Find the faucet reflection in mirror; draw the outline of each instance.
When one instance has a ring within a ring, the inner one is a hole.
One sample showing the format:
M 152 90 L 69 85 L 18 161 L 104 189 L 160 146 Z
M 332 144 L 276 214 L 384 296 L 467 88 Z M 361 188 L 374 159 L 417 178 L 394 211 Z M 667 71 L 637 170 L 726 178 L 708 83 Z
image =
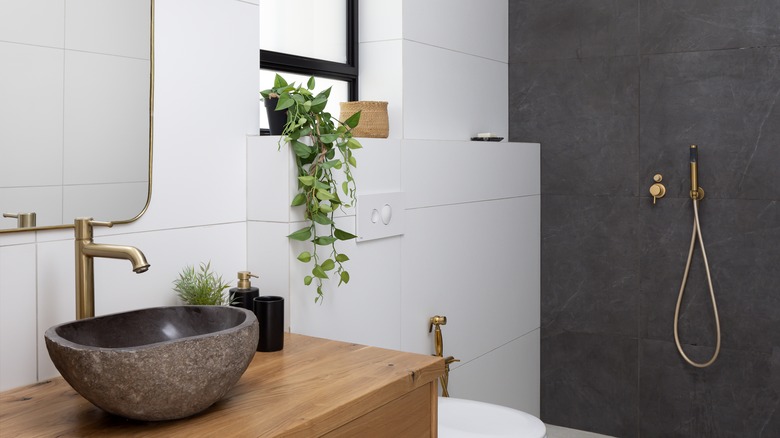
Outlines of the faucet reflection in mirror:
M 76 319 L 82 319 L 94 316 L 94 257 L 125 259 L 131 261 L 133 271 L 137 273 L 146 272 L 150 266 L 142 252 L 136 247 L 93 243 L 93 225 L 112 227 L 114 223 L 95 221 L 90 217 L 75 219 L 75 255 L 76 299 Z

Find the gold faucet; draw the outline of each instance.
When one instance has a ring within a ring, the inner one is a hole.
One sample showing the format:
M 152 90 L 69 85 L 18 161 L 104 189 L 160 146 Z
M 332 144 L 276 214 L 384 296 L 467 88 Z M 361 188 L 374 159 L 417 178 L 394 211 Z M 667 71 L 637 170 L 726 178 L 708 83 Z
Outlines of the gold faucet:
M 93 225 L 112 227 L 114 223 L 95 221 L 91 218 L 76 218 L 75 223 L 75 253 L 76 299 L 76 319 L 82 319 L 94 316 L 94 257 L 125 259 L 132 262 L 134 272 L 141 273 L 147 271 L 150 266 L 142 252 L 135 247 L 93 243 Z
M 429 334 L 433 331 L 435 326 L 435 356 L 443 357 L 443 339 L 440 325 L 446 325 L 447 321 L 446 316 L 438 316 L 430 317 Z M 440 378 L 442 390 L 442 397 L 449 397 L 448 388 L 448 380 L 450 369 L 450 364 L 461 360 L 456 359 L 452 356 L 445 357 L 445 372 Z

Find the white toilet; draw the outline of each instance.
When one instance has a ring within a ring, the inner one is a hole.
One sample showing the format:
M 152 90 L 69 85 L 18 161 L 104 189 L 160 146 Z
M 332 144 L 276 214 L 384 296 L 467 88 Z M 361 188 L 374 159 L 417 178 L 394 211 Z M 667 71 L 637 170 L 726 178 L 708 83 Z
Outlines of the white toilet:
M 438 438 L 471 438 L 482 437 L 486 438 L 501 437 L 526 438 L 546 438 L 546 427 L 541 420 L 527 413 L 507 407 L 476 401 L 445 397 L 438 397 Z

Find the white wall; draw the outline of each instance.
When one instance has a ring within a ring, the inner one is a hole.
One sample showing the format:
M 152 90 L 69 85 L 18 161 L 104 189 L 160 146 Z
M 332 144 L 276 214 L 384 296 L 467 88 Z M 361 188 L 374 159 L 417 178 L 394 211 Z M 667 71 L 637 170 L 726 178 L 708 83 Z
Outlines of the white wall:
M 443 328 L 446 354 L 462 360 L 454 365 L 449 385 L 453 396 L 500 403 L 539 415 L 540 174 L 538 144 L 480 143 L 467 141 L 474 134 L 487 131 L 507 137 L 507 1 L 411 1 L 360 2 L 361 99 L 389 101 L 390 139 L 361 139 L 365 148 L 357 152 L 357 177 L 359 194 L 404 191 L 406 199 L 405 235 L 372 241 L 343 243 L 343 251 L 349 255 L 350 284 L 339 287 L 329 284 L 323 304 L 314 304 L 315 290 L 302 284 L 307 266 L 294 259 L 303 247 L 297 242 L 290 246 L 283 236 L 301 227 L 300 214 L 288 207 L 295 185 L 292 160 L 288 150 L 277 151 L 276 138 L 251 137 L 248 142 L 249 267 L 262 278 L 258 285 L 264 292 L 285 295 L 288 301 L 287 321 L 293 332 L 427 354 L 433 353 L 433 336 L 428 334 L 428 319 L 435 314 L 446 315 L 450 322 Z M 339 218 L 340 228 L 355 230 L 354 210 Z M 282 251 L 285 257 L 270 256 Z
M 178 303 L 170 284 L 184 265 L 211 260 L 214 269 L 230 280 L 238 270 L 246 269 L 246 210 L 245 135 L 258 130 L 257 82 L 258 16 L 256 4 L 234 0 L 156 0 L 156 69 L 153 194 L 150 209 L 138 222 L 109 229 L 96 229 L 96 241 L 137 246 L 145 253 L 151 265 L 149 272 L 135 275 L 126 261 L 97 259 L 95 263 L 96 313 L 102 314 L 144 307 Z M 28 384 L 55 375 L 43 342 L 43 331 L 49 326 L 75 318 L 73 243 L 72 231 L 43 232 L 0 235 L 0 390 Z
M 256 284 L 264 294 L 284 295 L 287 300 L 287 322 L 292 332 L 426 354 L 433 353 L 433 337 L 428 332 L 428 319 L 436 314 L 448 316 L 449 322 L 443 329 L 446 355 L 452 355 L 462 361 L 453 365 L 450 387 L 453 396 L 500 403 L 539 415 L 540 198 L 539 145 L 525 143 L 375 139 L 361 139 L 364 148 L 357 152 L 358 165 L 355 176 L 362 194 L 404 191 L 406 199 L 405 233 L 401 236 L 357 243 L 352 241 L 341 244 L 341 250 L 349 255 L 350 283 L 337 288 L 335 282 L 327 283 L 324 303 L 314 304 L 315 288 L 303 286 L 302 278 L 311 267 L 294 259 L 304 248 L 298 241 L 291 246 L 284 236 L 301 227 L 299 211 L 288 206 L 296 184 L 291 152 L 287 148 L 277 151 L 277 137 L 250 137 L 248 142 L 249 196 L 248 267 L 261 278 Z M 337 219 L 340 229 L 355 230 L 354 211 Z
M 278 151 L 273 138 L 244 137 L 258 129 L 257 71 L 258 9 L 255 2 L 232 0 L 157 0 L 154 185 L 149 212 L 134 224 L 96 230 L 96 241 L 135 245 L 145 252 L 152 266 L 146 274 L 134 275 L 124 260 L 96 260 L 97 314 L 177 302 L 170 286 L 182 266 L 212 259 L 214 268 L 229 278 L 238 270 L 249 269 L 262 277 L 255 283 L 263 293 L 287 296 L 288 318 L 292 331 L 427 354 L 433 353 L 433 338 L 428 333 L 428 317 L 441 313 L 450 319 L 444 329 L 445 353 L 463 361 L 455 364 L 450 381 L 452 396 L 496 402 L 538 414 L 539 302 L 539 167 L 538 144 L 472 143 L 466 140 L 476 132 L 488 131 L 507 136 L 506 0 L 485 2 L 474 0 L 415 2 L 361 2 L 361 91 L 363 100 L 390 100 L 391 139 L 364 139 L 356 175 L 361 193 L 406 192 L 407 224 L 404 236 L 347 244 L 352 279 L 348 287 L 329 288 L 323 305 L 313 305 L 314 290 L 302 287 L 302 266 L 284 235 L 297 228 L 299 217 L 287 208 L 291 182 L 289 155 Z M 42 342 L 43 329 L 74 317 L 72 234 L 66 231 L 0 235 L 0 390 L 23 385 L 54 375 Z M 354 212 L 338 218 L 342 227 L 354 230 Z M 463 38 L 465 26 L 475 38 Z M 476 99 L 474 106 L 464 105 L 465 99 Z

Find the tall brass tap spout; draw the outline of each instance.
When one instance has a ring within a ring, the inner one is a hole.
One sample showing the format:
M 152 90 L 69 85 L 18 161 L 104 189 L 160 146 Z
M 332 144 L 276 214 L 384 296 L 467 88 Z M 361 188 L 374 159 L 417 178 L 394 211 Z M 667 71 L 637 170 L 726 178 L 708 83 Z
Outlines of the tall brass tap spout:
M 110 227 L 114 225 L 110 222 L 101 222 L 95 221 L 90 218 L 76 218 L 75 223 L 75 265 L 76 287 L 76 319 L 82 319 L 94 316 L 94 257 L 125 259 L 131 261 L 134 272 L 139 273 L 146 272 L 150 266 L 142 252 L 136 247 L 105 244 L 98 244 L 93 242 L 93 225 L 105 226 Z

